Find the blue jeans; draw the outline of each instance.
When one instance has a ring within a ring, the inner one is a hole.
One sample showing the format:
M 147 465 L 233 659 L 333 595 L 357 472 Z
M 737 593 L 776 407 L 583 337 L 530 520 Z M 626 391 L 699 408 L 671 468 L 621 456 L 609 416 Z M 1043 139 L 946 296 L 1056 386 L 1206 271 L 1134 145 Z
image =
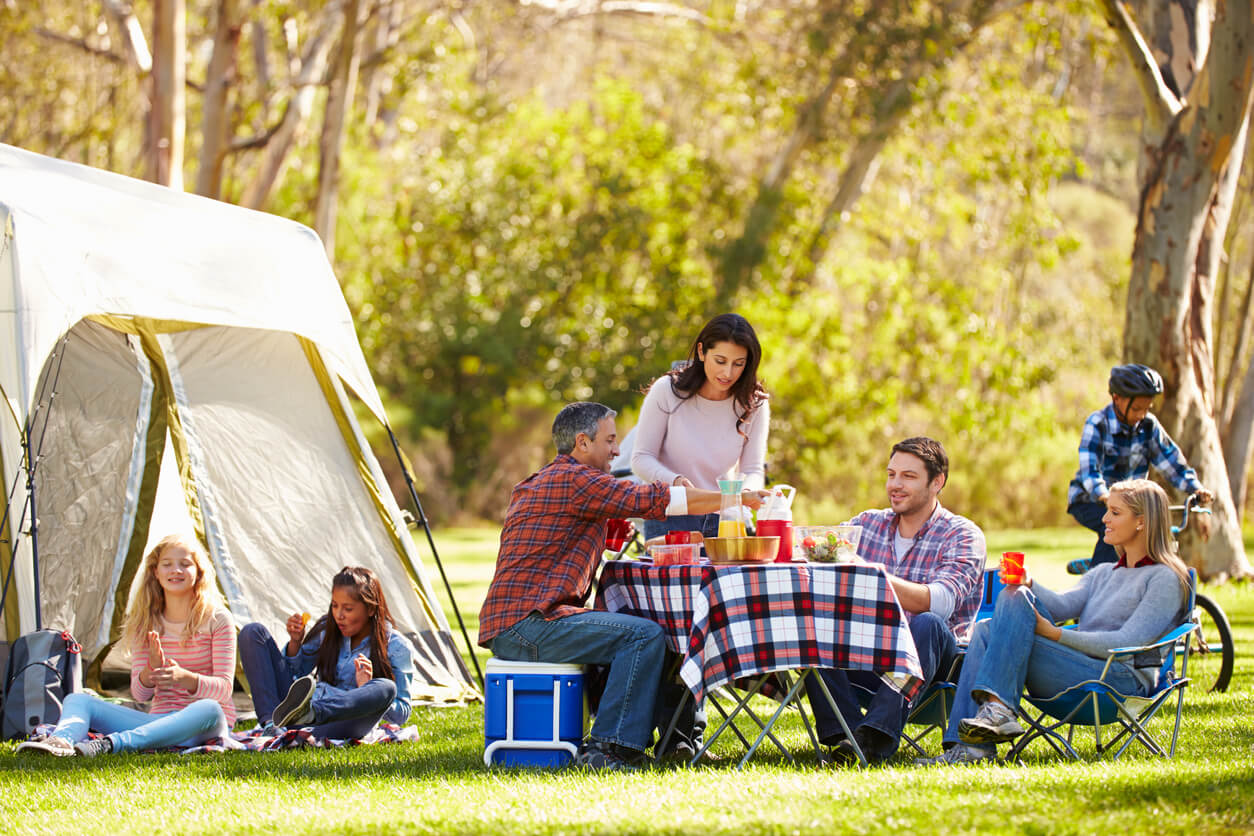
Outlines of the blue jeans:
M 497 658 L 515 661 L 609 665 L 608 679 L 590 735 L 592 739 L 642 751 L 652 743 L 658 685 L 663 671 L 665 641 L 661 626 L 644 618 L 601 611 L 587 611 L 549 621 L 534 612 L 492 639 L 492 652 Z
M 1024 688 L 1033 696 L 1050 697 L 1078 683 L 1100 677 L 1106 659 L 1096 659 L 1058 642 L 1035 634 L 1037 611 L 1048 620 L 1052 618 L 1041 602 L 1026 587 L 1010 586 L 998 596 L 993 618 L 976 624 L 963 662 L 948 726 L 943 737 L 945 745 L 958 742 L 959 721 L 976 716 L 980 704 L 991 693 L 1013 710 L 1018 708 Z M 1105 680 L 1121 693 L 1144 696 L 1147 692 L 1128 665 L 1115 661 Z
M 667 745 L 669 750 L 684 741 L 698 749 L 708 723 L 704 703 L 697 705 L 691 697 L 691 693 L 682 682 L 673 678 L 661 684 L 658 697 L 659 735 L 664 735 L 671 719 L 682 701 L 683 707 Z M 718 532 L 718 513 L 702 515 L 688 515 L 668 517 L 662 520 L 644 520 L 644 535 L 646 540 L 674 531 L 701 531 L 704 537 L 716 537 Z
M 854 733 L 868 758 L 883 760 L 896 753 L 905 723 L 914 702 L 908 702 L 901 693 L 888 684 L 875 672 L 862 670 L 822 669 L 814 672 L 822 678 L 846 721 Z M 948 675 L 958 652 L 956 638 L 944 620 L 929 612 L 912 615 L 909 627 L 916 646 L 925 684 L 916 697 L 916 702 L 937 677 Z M 829 745 L 845 735 L 836 716 L 813 675 L 806 679 L 806 689 L 815 718 L 816 730 L 820 740 Z
M 155 715 L 132 708 L 103 700 L 91 694 L 76 692 L 68 695 L 63 703 L 61 718 L 52 734 L 74 743 L 87 739 L 89 728 L 104 734 L 111 739 L 115 753 L 130 752 L 174 746 L 187 747 L 196 746 L 214 738 L 228 738 L 230 732 L 222 706 L 213 699 L 201 699 L 176 712 Z
M 339 739 L 359 739 L 369 733 L 382 718 L 396 697 L 396 683 L 390 679 L 376 677 L 362 686 L 345 689 L 318 682 L 311 703 L 314 713 L 313 733 L 316 737 Z M 269 630 L 260 623 L 250 623 L 241 629 L 238 641 L 239 657 L 249 684 L 259 724 L 263 725 L 272 721 L 273 710 L 287 693 L 295 678 L 289 670 L 286 660 Z
M 1104 533 L 1105 527 L 1101 520 L 1106 511 L 1106 506 L 1100 502 L 1076 501 L 1068 506 L 1068 513 L 1082 525 L 1099 534 L 1091 559 L 1091 564 L 1095 565 L 1108 562 L 1113 563 L 1118 560 L 1118 554 L 1114 547 L 1104 542 Z

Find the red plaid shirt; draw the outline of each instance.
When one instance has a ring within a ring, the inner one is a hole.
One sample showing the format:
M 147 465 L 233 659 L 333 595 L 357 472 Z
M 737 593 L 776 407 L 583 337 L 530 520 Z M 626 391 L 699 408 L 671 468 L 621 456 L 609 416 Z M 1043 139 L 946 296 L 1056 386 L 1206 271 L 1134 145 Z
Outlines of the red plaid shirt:
M 487 648 L 493 638 L 536 610 L 549 620 L 585 611 L 610 518 L 640 517 L 662 519 L 671 496 L 665 483 L 635 484 L 582 464 L 569 455 L 559 454 L 552 462 L 515 486 L 505 518 L 494 576 L 480 612 L 479 644 Z

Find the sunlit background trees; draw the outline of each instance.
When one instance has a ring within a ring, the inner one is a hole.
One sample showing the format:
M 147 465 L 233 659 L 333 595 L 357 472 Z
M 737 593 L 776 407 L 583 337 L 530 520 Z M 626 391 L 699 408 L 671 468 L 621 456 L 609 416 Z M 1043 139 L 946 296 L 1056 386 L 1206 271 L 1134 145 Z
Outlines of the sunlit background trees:
M 595 398 L 620 409 L 627 429 L 647 383 L 688 352 L 688 342 L 710 315 L 733 308 L 754 321 L 766 351 L 761 375 L 773 396 L 770 475 L 799 487 L 803 514 L 818 523 L 882 501 L 883 456 L 894 439 L 926 432 L 943 440 L 954 463 L 945 503 L 989 527 L 1061 524 L 1082 419 L 1105 401 L 1106 370 L 1123 359 L 1154 362 L 1170 386 L 1162 413 L 1212 487 L 1223 481 L 1228 525 L 1245 502 L 1254 384 L 1250 384 L 1251 173 L 1242 173 L 1251 82 L 1232 69 L 1233 47 L 1250 29 L 1249 2 L 1101 2 L 726 0 L 491 0 L 474 4 L 391 0 L 146 0 L 0 2 L 0 141 L 285 215 L 314 226 L 327 243 L 370 361 L 436 521 L 499 518 L 512 483 L 548 458 L 548 421 L 564 400 Z M 1210 249 L 1173 275 L 1174 315 L 1136 300 L 1168 293 L 1154 269 L 1154 219 L 1197 167 L 1215 171 L 1183 225 L 1203 223 Z M 1249 568 L 1230 538 L 1205 556 L 1208 575 Z M 1188 135 L 1187 118 L 1204 124 L 1189 148 L 1171 140 Z M 1156 171 L 1184 178 L 1147 193 Z

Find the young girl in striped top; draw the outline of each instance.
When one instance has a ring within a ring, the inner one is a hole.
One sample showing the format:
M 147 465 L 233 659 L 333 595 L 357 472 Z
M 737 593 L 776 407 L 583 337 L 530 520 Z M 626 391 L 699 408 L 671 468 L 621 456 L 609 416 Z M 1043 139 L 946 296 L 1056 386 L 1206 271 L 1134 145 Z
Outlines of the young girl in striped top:
M 235 709 L 231 699 L 236 653 L 234 626 L 218 592 L 212 565 L 196 539 L 173 534 L 162 539 L 144 559 L 144 580 L 126 620 L 125 634 L 132 651 L 131 688 L 135 700 L 151 703 L 151 714 L 113 703 L 85 693 L 70 693 L 63 705 L 61 718 L 51 735 L 25 742 L 17 749 L 46 752 L 58 756 L 94 756 L 99 754 L 198 745 L 216 737 L 230 743 L 229 731 L 235 720 Z M 88 741 L 88 729 L 104 733 L 105 737 Z

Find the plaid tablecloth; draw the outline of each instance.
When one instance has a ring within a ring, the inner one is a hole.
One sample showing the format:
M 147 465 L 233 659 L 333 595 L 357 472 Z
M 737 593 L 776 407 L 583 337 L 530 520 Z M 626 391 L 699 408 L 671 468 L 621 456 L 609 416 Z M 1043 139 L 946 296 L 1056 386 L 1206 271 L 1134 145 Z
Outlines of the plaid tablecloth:
M 780 670 L 832 667 L 877 671 L 909 699 L 923 686 L 917 652 L 904 614 L 881 566 L 869 564 L 820 565 L 808 564 L 773 564 L 738 566 L 670 566 L 657 568 L 642 562 L 607 561 L 600 575 L 597 607 L 651 619 L 663 627 L 670 647 L 683 656 L 680 676 L 699 701 L 711 689 L 745 677 Z

